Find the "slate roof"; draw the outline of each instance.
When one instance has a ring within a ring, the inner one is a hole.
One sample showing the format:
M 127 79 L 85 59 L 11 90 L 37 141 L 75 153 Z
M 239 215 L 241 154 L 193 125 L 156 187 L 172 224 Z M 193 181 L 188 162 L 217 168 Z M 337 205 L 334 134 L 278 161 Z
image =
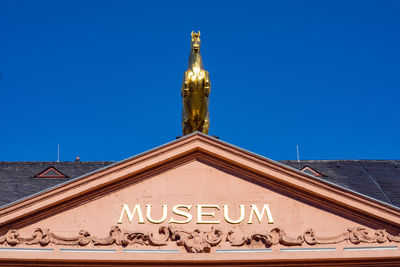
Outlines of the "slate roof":
M 305 166 L 308 166 L 322 174 L 323 176 L 319 178 L 368 196 L 387 203 L 400 207 L 400 160 L 315 160 L 311 161 L 279 161 L 284 164 L 300 170 Z
M 306 165 L 324 176 L 319 178 L 395 206 L 400 207 L 400 160 L 315 160 L 311 161 L 281 161 L 279 162 L 299 170 L 302 170 Z M 31 195 L 46 189 L 93 171 L 97 170 L 113 163 L 112 161 L 98 161 L 94 162 L 0 162 L 0 207 L 17 200 Z M 34 176 L 40 173 L 49 167 L 53 167 L 57 170 L 69 177 L 67 178 L 35 178 Z
M 0 162 L 0 207 L 17 200 L 31 195 L 69 180 L 94 171 L 109 165 L 115 162 L 99 161 L 94 162 Z M 33 177 L 50 167 L 53 167 L 57 170 L 66 175 L 69 178 L 39 178 Z

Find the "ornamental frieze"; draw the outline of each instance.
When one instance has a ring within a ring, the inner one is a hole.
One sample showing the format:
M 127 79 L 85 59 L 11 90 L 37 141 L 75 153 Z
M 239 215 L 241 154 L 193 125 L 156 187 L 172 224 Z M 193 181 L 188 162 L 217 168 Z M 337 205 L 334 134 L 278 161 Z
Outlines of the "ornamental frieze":
M 224 242 L 229 246 L 238 247 L 248 247 L 255 243 L 268 247 L 276 245 L 291 246 L 336 244 L 344 242 L 349 242 L 355 245 L 362 243 L 376 243 L 380 244 L 388 242 L 393 242 L 400 243 L 400 235 L 392 235 L 382 229 L 369 231 L 362 227 L 358 227 L 350 228 L 346 231 L 338 235 L 330 237 L 318 237 L 312 229 L 308 229 L 302 234 L 296 237 L 289 237 L 281 228 L 274 228 L 268 232 L 242 236 L 232 231 L 225 232 L 218 228 L 211 227 L 210 231 L 202 231 L 198 229 L 190 232 L 180 228 L 160 226 L 157 234 L 122 230 L 117 226 L 113 226 L 106 237 L 98 237 L 92 236 L 88 231 L 80 230 L 77 236 L 69 237 L 65 237 L 54 234 L 49 229 L 39 228 L 35 229 L 30 237 L 21 237 L 18 230 L 9 230 L 4 236 L 0 237 L 0 244 L 4 246 L 16 246 L 39 245 L 44 247 L 50 244 L 62 246 L 74 246 L 83 247 L 91 245 L 95 247 L 108 246 L 118 246 L 127 247 L 135 244 L 143 246 L 164 246 L 174 242 L 177 246 L 183 246 L 188 253 L 208 253 L 212 251 L 212 248 Z

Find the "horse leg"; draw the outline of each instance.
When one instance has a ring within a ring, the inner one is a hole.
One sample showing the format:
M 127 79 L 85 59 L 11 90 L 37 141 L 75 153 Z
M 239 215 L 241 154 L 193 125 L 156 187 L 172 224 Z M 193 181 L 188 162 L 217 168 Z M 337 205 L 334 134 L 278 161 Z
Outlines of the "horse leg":
M 182 123 L 183 133 L 185 135 L 189 134 L 193 132 L 193 128 L 190 120 L 189 119 L 185 119 Z
M 209 72 L 207 71 L 205 71 L 204 87 L 204 93 L 206 97 L 208 97 L 210 93 L 211 89 L 210 81 L 209 76 Z
M 208 117 L 206 118 L 205 118 L 202 124 L 201 131 L 203 133 L 208 134 L 209 130 L 209 121 Z

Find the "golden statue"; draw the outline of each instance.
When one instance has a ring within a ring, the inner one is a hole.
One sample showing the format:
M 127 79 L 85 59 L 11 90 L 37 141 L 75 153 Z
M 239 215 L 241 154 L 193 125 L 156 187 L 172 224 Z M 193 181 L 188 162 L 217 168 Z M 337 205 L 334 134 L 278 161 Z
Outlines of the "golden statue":
M 183 136 L 193 132 L 198 131 L 208 134 L 209 128 L 209 113 L 208 109 L 209 101 L 209 97 L 211 86 L 209 76 L 209 72 L 203 69 L 203 65 L 200 50 L 200 31 L 197 33 L 191 33 L 191 48 L 189 56 L 189 63 L 188 70 L 185 71 L 181 91 L 183 104 L 182 117 L 182 122 Z

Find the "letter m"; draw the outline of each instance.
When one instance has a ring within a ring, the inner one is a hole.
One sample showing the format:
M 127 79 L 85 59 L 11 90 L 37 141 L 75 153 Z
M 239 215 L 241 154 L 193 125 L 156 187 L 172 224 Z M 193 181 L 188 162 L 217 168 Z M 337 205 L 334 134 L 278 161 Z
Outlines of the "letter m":
M 125 213 L 126 214 L 130 223 L 132 223 L 133 218 L 136 212 L 137 212 L 139 220 L 138 219 L 138 223 L 143 224 L 144 222 L 143 215 L 142 213 L 140 204 L 135 205 L 135 206 L 132 212 L 130 211 L 128 206 L 127 204 L 123 204 L 121 214 L 118 222 L 116 223 L 121 224 L 122 224 L 122 220 Z
M 264 213 L 265 211 L 269 224 L 274 224 L 271 212 L 269 208 L 269 205 L 267 204 L 264 205 L 262 210 L 261 213 L 255 204 L 251 204 L 251 208 L 250 215 L 249 219 L 248 224 L 252 224 L 253 214 L 256 214 L 256 216 L 259 222 L 261 223 Z

